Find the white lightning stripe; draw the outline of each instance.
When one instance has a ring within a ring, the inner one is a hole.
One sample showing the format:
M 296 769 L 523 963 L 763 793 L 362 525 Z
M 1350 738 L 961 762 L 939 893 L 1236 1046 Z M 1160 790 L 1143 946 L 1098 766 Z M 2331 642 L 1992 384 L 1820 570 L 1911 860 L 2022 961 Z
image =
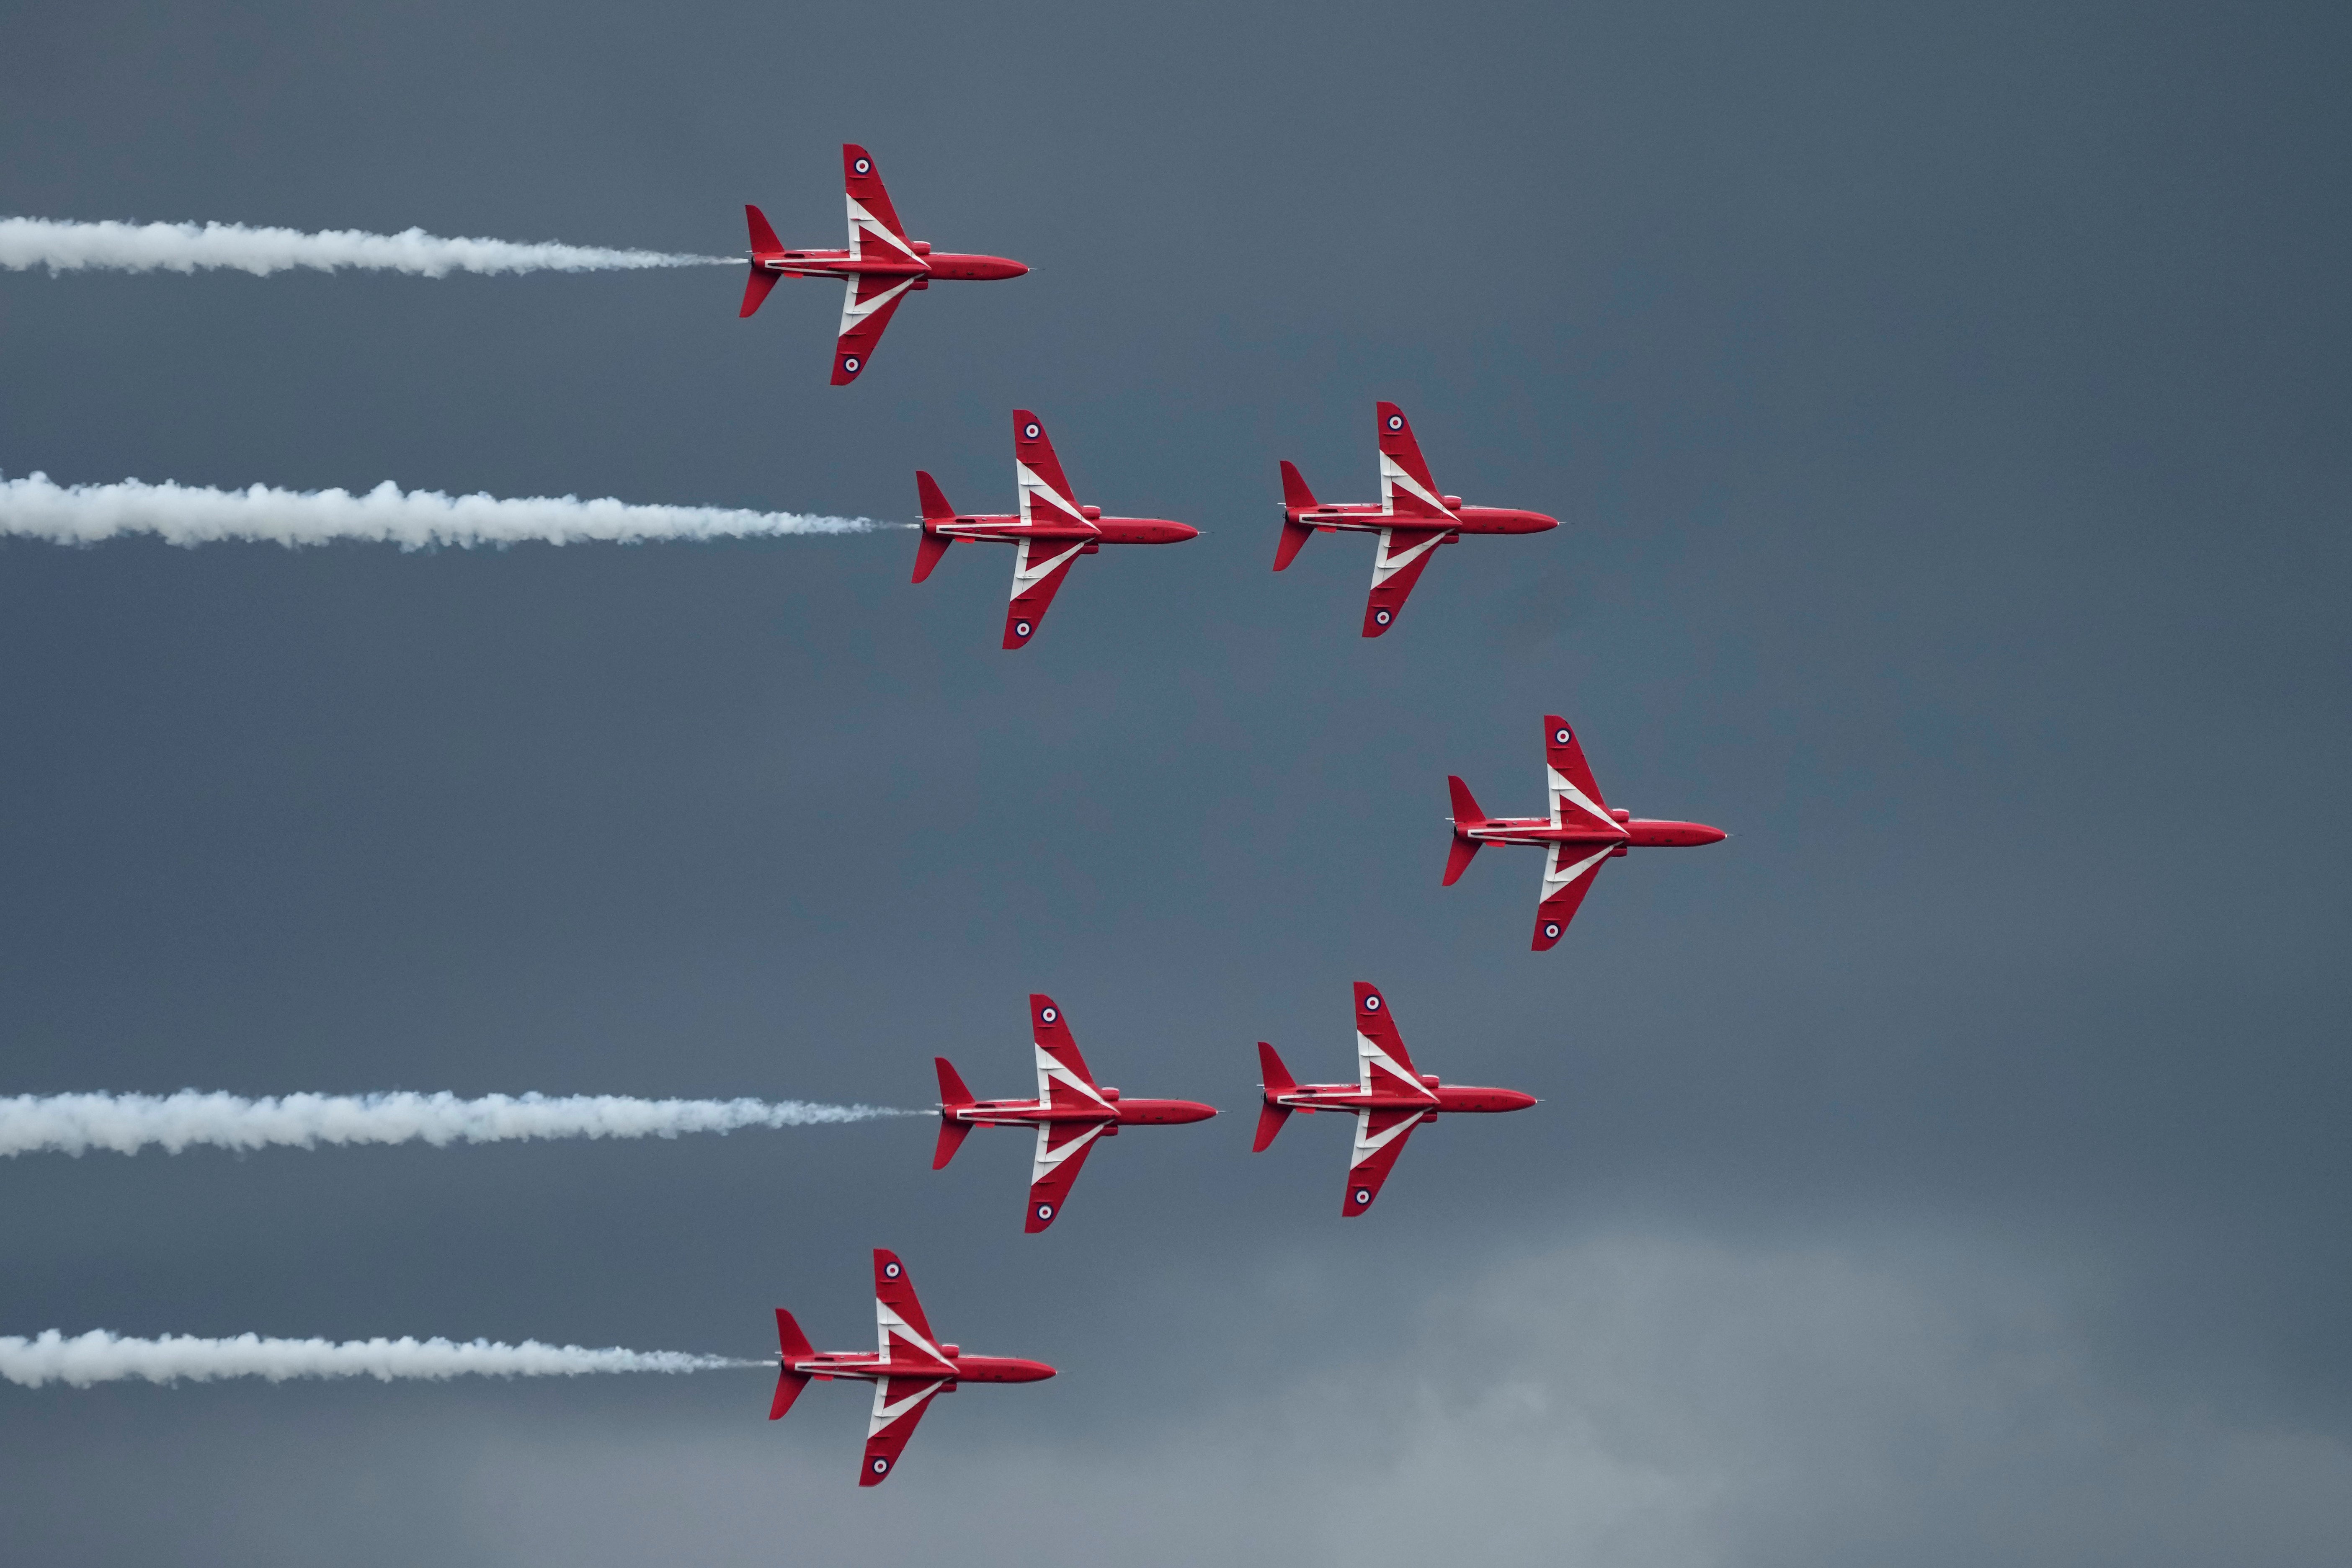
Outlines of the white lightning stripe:
M 1360 1090 L 1370 1093 L 1372 1087 L 1370 1076 L 1372 1066 L 1376 1062 L 1432 1100 L 1436 1099 L 1434 1092 L 1420 1082 L 1418 1076 L 1397 1062 L 1395 1058 L 1360 1029 L 1358 1033 L 1360 1065 Z
M 1110 1102 L 1096 1087 L 1064 1064 L 1045 1047 L 1033 1041 L 1038 1075 L 1038 1100 L 1041 1104 L 1049 1103 L 1053 1097 L 1052 1084 L 1058 1081 L 1078 1091 L 1108 1113 L 1113 1111 Z
M 1548 858 L 1542 883 L 1542 898 L 1548 900 L 1613 852 L 1615 846 L 1605 846 L 1572 867 L 1566 865 L 1567 857 L 1580 846 L 1554 845 L 1553 854 Z
M 860 278 L 853 274 L 846 281 L 844 312 L 837 336 L 845 337 L 867 317 L 887 305 L 912 286 L 914 279 L 904 279 L 885 292 L 861 303 L 857 297 L 860 285 Z
M 1622 837 L 1630 837 L 1603 806 L 1588 796 L 1556 768 L 1551 767 L 1547 763 L 1547 778 L 1551 802 L 1551 826 L 1560 826 L 1559 797 L 1565 795 L 1599 823 L 1617 832 Z
M 1394 514 L 1394 489 L 1401 487 L 1449 518 L 1454 515 L 1440 497 L 1424 488 L 1386 452 L 1381 452 L 1380 458 L 1383 513 Z
M 1024 523 L 1034 522 L 1033 505 L 1037 499 L 1045 500 L 1064 516 L 1052 521 L 1071 522 L 1088 527 L 1093 526 L 1073 500 L 1063 495 L 1028 466 L 1016 458 L 1016 489 L 1019 499 L 1019 516 Z
M 921 259 L 908 242 L 894 234 L 854 196 L 845 194 L 850 248 L 853 260 L 862 259 L 862 236 L 870 233 L 901 253 L 909 260 L 918 261 Z
M 1358 1125 L 1350 1170 L 1360 1167 L 1391 1143 L 1405 1136 L 1428 1113 L 1415 1111 L 1377 1137 L 1370 1136 L 1369 1131 L 1371 1111 L 1359 1111 Z
M 1096 1123 L 1083 1135 L 1056 1149 L 1048 1147 L 1054 1123 L 1039 1123 L 1038 1140 L 1033 1165 L 1033 1184 L 1043 1181 L 1062 1163 L 1066 1163 L 1100 1136 L 1110 1123 Z
M 869 1440 L 944 1386 L 946 1379 L 933 1381 L 913 1394 L 895 1402 L 889 1400 L 889 1390 L 894 1380 L 887 1377 L 876 1380 L 875 1403 L 869 1424 Z M 910 1380 L 898 1379 L 902 1383 Z
M 876 1301 L 880 1353 L 886 1363 L 892 1359 L 890 1339 L 894 1331 L 901 1337 L 939 1361 L 942 1365 L 952 1368 L 952 1362 L 929 1339 L 919 1333 L 877 1295 Z
M 1040 562 L 1035 557 L 1039 549 L 1049 550 L 1063 541 L 1039 541 L 1024 536 L 1018 541 L 1019 546 L 1010 597 L 1016 600 L 1083 550 L 1086 541 L 1067 542 L 1067 548 Z
M 1437 547 L 1444 536 L 1442 530 L 1433 533 L 1431 537 L 1400 553 L 1391 552 L 1392 529 L 1383 528 L 1380 531 L 1371 585 L 1375 589 L 1419 558 Z

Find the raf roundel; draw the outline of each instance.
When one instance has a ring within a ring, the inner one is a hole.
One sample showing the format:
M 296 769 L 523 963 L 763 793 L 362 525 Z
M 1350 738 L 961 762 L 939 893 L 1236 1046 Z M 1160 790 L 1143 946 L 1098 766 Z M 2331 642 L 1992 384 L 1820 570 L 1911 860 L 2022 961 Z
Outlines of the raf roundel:
M 1035 1213 L 1036 1216 L 1041 1222 L 1049 1221 L 1053 1218 L 1055 1211 L 1053 1205 L 1049 1203 L 1041 1203 L 1036 1205 Z
M 1041 1011 L 1041 1017 L 1044 1022 L 1050 1024 L 1057 1021 L 1058 1016 L 1057 1010 L 1052 1006 L 1047 1006 Z
M 1026 423 L 1024 428 L 1024 438 L 1031 440 L 1038 439 L 1041 435 L 1041 426 L 1035 421 Z
M 871 174 L 872 164 L 870 159 L 861 157 L 855 161 L 854 168 L 856 174 L 862 176 Z
M 1359 1187 L 1354 1194 L 1355 1202 L 1360 1205 L 1368 1205 L 1371 1200 L 1372 1195 L 1369 1189 Z
M 902 1266 L 895 1261 L 885 1266 L 884 1271 L 886 1278 L 896 1279 L 899 1278 L 902 1272 Z
M 1367 1011 L 1379 1011 L 1381 1005 L 1381 998 L 1377 993 L 1367 994 L 1364 1005 Z
M 1031 635 L 1032 629 L 1032 624 L 1025 620 L 1015 622 L 1014 629 L 1017 636 L 1025 637 Z
M 871 1470 L 877 1477 L 887 1473 L 891 1462 L 885 1457 L 877 1456 L 871 1460 Z
M 856 373 L 861 367 L 861 361 L 857 356 L 853 355 L 845 357 L 843 363 L 844 369 L 852 374 Z
M 1549 939 L 1555 940 L 1559 938 L 1563 929 L 1559 923 L 1547 921 L 1543 929 L 1545 936 Z
M 1554 731 L 1553 739 L 1555 743 L 1564 745 L 1569 743 L 1572 738 L 1571 732 L 1568 727 L 1562 725 Z
M 1386 421 L 1387 428 L 1392 432 L 1398 432 L 1403 428 L 1404 422 L 1402 415 L 1391 414 Z
M 1391 613 L 1386 609 L 1382 609 L 1376 612 L 1374 617 L 1376 624 L 1385 626 L 1391 624 L 1392 617 Z

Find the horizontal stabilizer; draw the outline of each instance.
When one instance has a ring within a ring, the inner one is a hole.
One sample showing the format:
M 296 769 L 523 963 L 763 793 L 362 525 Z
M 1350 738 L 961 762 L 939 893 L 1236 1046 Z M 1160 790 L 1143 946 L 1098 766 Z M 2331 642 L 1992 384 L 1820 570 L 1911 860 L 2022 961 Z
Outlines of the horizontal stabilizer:
M 954 1121 L 943 1117 L 935 1150 L 933 1170 L 944 1169 L 950 1162 L 972 1129 L 972 1123 Z
M 1448 858 L 1441 886 L 1452 886 L 1466 869 L 1483 846 L 1483 842 L 1457 833 L 1453 839 Z
M 927 471 L 918 470 L 917 478 L 921 518 L 927 521 L 950 521 L 956 517 L 957 513 L 934 479 Z
M 749 272 L 745 291 L 739 312 L 739 319 L 751 317 L 758 310 L 782 275 L 755 268 Z
M 1297 1086 L 1270 1043 L 1258 1042 L 1258 1051 L 1260 1056 L 1263 1089 L 1269 1096 L 1294 1092 Z
M 1291 1113 L 1292 1107 L 1278 1104 L 1269 1100 L 1262 1106 L 1253 1146 L 1253 1152 L 1262 1152 L 1269 1146 L 1286 1122 Z
M 747 204 L 745 207 L 751 247 L 755 253 L 782 251 L 783 247 L 762 212 L 755 205 Z
M 768 1418 L 772 1421 L 780 1419 L 786 1414 L 811 1380 L 808 1374 L 797 1373 L 786 1367 L 780 1374 Z
M 1458 776 L 1449 775 L 1448 782 L 1454 820 L 1457 826 L 1469 827 L 1483 825 L 1486 818 L 1464 781 Z
M 1291 521 L 1286 512 L 1282 527 L 1273 570 L 1279 572 L 1285 570 L 1312 536 L 1315 531 L 1311 525 Z
M 1286 509 L 1293 510 L 1309 510 L 1318 504 L 1316 498 L 1297 468 L 1286 459 L 1280 463 Z

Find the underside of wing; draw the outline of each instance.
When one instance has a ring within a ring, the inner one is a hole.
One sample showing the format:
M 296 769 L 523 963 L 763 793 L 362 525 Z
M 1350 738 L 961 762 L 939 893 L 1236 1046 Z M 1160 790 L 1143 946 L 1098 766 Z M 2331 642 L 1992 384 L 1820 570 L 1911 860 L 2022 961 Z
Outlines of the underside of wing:
M 1087 1156 L 1110 1122 L 1049 1122 L 1040 1125 L 1024 1232 L 1032 1235 L 1045 1229 L 1060 1213 Z
M 930 1402 L 948 1383 L 946 1378 L 929 1379 L 886 1378 L 877 1381 L 875 1401 L 860 1475 L 860 1487 L 878 1485 L 893 1469 Z
M 908 278 L 860 274 L 848 279 L 836 349 L 836 362 L 831 384 L 843 385 L 856 379 L 867 363 L 891 318 L 914 279 Z
M 1383 530 L 1379 535 L 1372 579 L 1362 630 L 1364 637 L 1381 637 L 1393 623 L 1447 530 L 1402 527 Z
M 1082 539 L 1020 539 L 1003 646 L 1006 649 L 1021 648 L 1031 639 L 1085 542 Z
M 1583 900 L 1601 868 L 1613 851 L 1612 845 L 1554 844 L 1548 848 L 1543 888 L 1545 891 L 1538 909 L 1532 946 L 1536 952 L 1549 951 L 1561 938 Z
M 1419 1110 L 1370 1110 L 1358 1112 L 1356 1137 L 1342 1213 L 1344 1217 L 1359 1216 L 1371 1205 L 1414 1128 L 1429 1113 Z

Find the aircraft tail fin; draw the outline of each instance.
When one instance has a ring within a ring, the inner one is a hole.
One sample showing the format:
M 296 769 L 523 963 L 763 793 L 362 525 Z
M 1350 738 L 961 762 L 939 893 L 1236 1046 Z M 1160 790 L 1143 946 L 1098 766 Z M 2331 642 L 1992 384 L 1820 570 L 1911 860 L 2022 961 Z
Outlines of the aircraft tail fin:
M 917 474 L 919 499 L 924 526 L 919 540 L 918 553 L 912 581 L 919 584 L 925 581 L 953 540 L 934 531 L 936 522 L 952 520 L 957 514 L 939 485 L 928 472 L 919 470 Z
M 757 311 L 782 275 L 765 270 L 756 263 L 760 253 L 782 252 L 782 247 L 758 206 L 746 204 L 745 210 L 754 263 L 749 275 L 738 317 L 748 318 Z
M 1452 801 L 1454 833 L 1442 886 L 1452 886 L 1467 868 L 1483 846 L 1483 842 L 1468 837 L 1464 829 L 1483 824 L 1486 818 L 1464 781 L 1457 776 L 1449 775 L 1448 782 Z
M 1286 568 L 1313 534 L 1314 525 L 1298 520 L 1298 512 L 1311 510 L 1318 503 L 1294 465 L 1286 459 L 1280 464 L 1285 498 L 1285 509 L 1281 533 L 1273 569 L 1278 573 Z
M 810 1381 L 809 1375 L 793 1370 L 793 1363 L 814 1356 L 814 1349 L 792 1315 L 783 1309 L 776 1309 L 776 1316 L 782 1365 L 769 1416 L 771 1420 L 781 1419 Z
M 1291 1107 L 1276 1103 L 1275 1096 L 1296 1090 L 1296 1083 L 1272 1046 L 1262 1041 L 1258 1045 L 1265 1097 L 1252 1151 L 1262 1152 L 1270 1145 L 1291 1114 Z
M 1280 465 L 1284 489 L 1285 510 L 1281 535 L 1273 569 L 1278 573 L 1286 568 L 1313 535 L 1313 525 L 1298 521 L 1296 513 L 1312 509 L 1318 504 L 1313 494 L 1294 465 L 1286 459 Z
M 952 1111 L 974 1104 L 974 1099 L 956 1070 L 945 1058 L 934 1058 L 940 1088 L 942 1121 L 935 1152 L 934 1170 L 942 1169 L 948 1165 L 971 1130 L 971 1123 L 956 1121 Z

